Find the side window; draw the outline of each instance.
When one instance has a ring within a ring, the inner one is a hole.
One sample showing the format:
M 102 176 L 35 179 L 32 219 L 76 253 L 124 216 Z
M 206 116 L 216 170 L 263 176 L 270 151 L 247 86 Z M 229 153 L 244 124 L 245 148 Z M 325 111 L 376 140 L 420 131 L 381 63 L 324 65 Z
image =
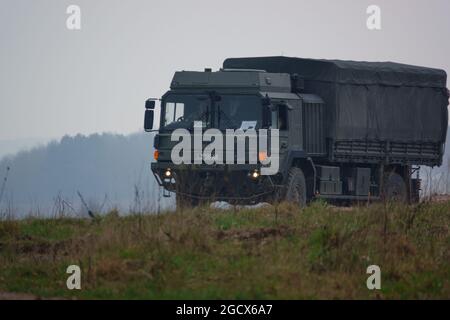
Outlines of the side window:
M 278 129 L 278 108 L 277 110 L 273 110 L 271 113 L 271 127 L 274 129 Z
M 169 102 L 167 102 L 165 106 L 165 125 L 167 125 L 173 122 L 174 121 L 175 111 L 175 103 Z
M 167 125 L 171 123 L 176 121 L 184 116 L 184 103 L 179 103 L 167 102 L 165 105 L 165 120 L 164 125 Z
M 288 110 L 286 105 L 278 105 L 276 109 L 277 110 L 272 111 L 271 118 L 271 120 L 272 128 L 282 130 L 288 130 Z

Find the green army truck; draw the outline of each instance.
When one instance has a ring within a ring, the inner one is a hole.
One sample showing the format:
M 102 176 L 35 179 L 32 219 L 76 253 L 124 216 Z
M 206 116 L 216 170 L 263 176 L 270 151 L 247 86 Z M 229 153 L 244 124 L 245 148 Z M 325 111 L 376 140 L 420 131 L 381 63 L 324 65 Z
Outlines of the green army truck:
M 224 61 L 223 68 L 216 72 L 206 69 L 202 72 L 181 71 L 175 73 L 168 92 L 160 100 L 160 117 L 156 116 L 155 99 L 146 100 L 145 131 L 157 131 L 154 138 L 155 158 L 151 168 L 158 182 L 166 191 L 176 193 L 177 205 L 195 205 L 202 201 L 224 201 L 247 204 L 288 200 L 302 206 L 314 198 L 323 198 L 336 203 L 388 199 L 410 202 L 419 201 L 420 181 L 418 171 L 421 166 L 439 166 L 442 162 L 448 122 L 447 110 L 449 94 L 446 84 L 446 73 L 442 70 L 388 62 L 364 62 L 277 57 L 260 57 L 256 58 L 232 58 Z M 213 128 L 223 131 L 242 128 L 244 123 L 252 123 L 256 129 L 279 130 L 279 167 L 276 173 L 269 175 L 260 175 L 263 161 L 228 164 L 175 164 L 170 155 L 177 142 L 171 140 L 171 134 L 179 127 L 193 133 L 196 121 L 202 123 L 202 130 Z

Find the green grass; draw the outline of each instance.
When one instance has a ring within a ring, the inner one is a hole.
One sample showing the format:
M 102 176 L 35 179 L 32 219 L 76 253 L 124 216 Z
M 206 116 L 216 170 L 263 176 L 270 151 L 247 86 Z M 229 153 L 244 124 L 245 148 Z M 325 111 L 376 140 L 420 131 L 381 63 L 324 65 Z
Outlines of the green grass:
M 450 299 L 450 203 L 428 203 L 412 206 L 377 204 L 352 208 L 335 208 L 318 201 L 302 211 L 286 203 L 275 207 L 223 211 L 204 207 L 174 213 L 120 216 L 115 211 L 95 220 L 62 218 L 58 219 L 29 219 L 0 222 L 0 292 L 29 293 L 45 298 L 116 299 L 391 299 Z M 78 264 L 82 270 L 82 290 L 66 290 L 66 267 L 72 264 Z M 381 267 L 382 290 L 369 291 L 366 286 L 366 268 L 373 263 Z

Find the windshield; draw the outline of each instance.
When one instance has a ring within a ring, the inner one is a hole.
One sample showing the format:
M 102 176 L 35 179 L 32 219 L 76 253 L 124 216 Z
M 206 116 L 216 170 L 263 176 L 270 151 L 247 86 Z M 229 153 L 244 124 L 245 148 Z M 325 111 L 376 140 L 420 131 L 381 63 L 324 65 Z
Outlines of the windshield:
M 261 98 L 259 98 L 255 95 L 222 95 L 220 100 L 217 104 L 219 128 L 223 130 L 226 129 L 259 129 L 261 126 L 262 115 Z
M 215 94 L 213 99 L 210 95 L 178 94 L 169 94 L 164 100 L 163 106 L 162 121 L 163 129 L 170 130 L 174 130 L 178 128 L 193 128 L 195 121 L 202 121 L 202 128 L 208 128 L 215 127 L 222 130 L 229 129 L 261 129 L 262 115 L 261 98 L 255 95 L 229 95 L 225 94 L 221 95 Z
M 210 100 L 207 95 L 186 95 L 172 94 L 167 96 L 164 102 L 162 121 L 163 120 L 163 129 L 173 130 L 179 128 L 192 128 L 194 121 L 202 121 L 203 127 L 209 126 L 209 118 Z

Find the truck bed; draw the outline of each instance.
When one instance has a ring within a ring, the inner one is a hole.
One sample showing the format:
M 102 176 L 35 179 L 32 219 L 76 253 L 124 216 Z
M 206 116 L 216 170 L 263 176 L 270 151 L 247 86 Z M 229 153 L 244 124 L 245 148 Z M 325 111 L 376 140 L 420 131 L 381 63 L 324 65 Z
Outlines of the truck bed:
M 316 94 L 324 100 L 324 115 L 323 119 L 328 149 L 328 157 L 332 160 L 348 162 L 372 162 L 387 161 L 391 163 L 400 163 L 435 166 L 441 164 L 448 123 L 448 91 L 446 87 L 447 76 L 444 70 L 387 62 L 364 62 L 308 59 L 284 57 L 262 57 L 258 58 L 234 58 L 225 60 L 224 68 L 262 69 L 269 72 L 295 74 L 299 75 L 304 81 L 303 93 Z

